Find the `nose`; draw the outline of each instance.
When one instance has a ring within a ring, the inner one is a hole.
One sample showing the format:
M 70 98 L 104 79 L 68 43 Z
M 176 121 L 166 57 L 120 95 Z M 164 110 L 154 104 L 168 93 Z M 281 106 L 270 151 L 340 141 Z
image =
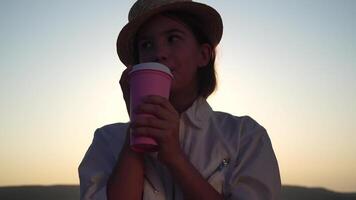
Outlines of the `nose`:
M 157 45 L 156 46 L 154 56 L 154 62 L 156 62 L 163 63 L 167 61 L 169 54 L 169 49 L 167 45 L 163 44 L 159 44 Z

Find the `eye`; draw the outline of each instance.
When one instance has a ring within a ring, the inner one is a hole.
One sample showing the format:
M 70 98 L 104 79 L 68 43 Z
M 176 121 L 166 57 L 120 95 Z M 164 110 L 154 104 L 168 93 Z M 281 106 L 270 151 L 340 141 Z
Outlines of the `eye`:
M 173 43 L 181 39 L 182 38 L 178 35 L 170 35 L 168 38 L 168 42 Z
M 139 48 L 142 49 L 147 49 L 152 48 L 153 44 L 151 41 L 145 40 L 147 41 L 140 41 L 139 44 Z

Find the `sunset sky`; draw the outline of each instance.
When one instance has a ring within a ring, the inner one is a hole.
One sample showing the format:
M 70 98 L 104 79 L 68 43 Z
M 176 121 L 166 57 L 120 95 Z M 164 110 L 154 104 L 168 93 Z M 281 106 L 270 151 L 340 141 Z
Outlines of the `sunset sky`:
M 280 167 L 283 184 L 322 187 L 337 191 L 356 192 L 356 19 L 356 0 L 277 0 L 271 1 L 206 0 L 198 1 L 211 5 L 221 13 L 224 23 L 224 35 L 218 50 L 218 69 L 219 89 L 208 100 L 214 110 L 225 111 L 239 116 L 249 115 L 266 128 L 270 136 Z M 0 142 L 0 186 L 11 185 L 26 185 L 79 184 L 77 168 L 93 138 L 95 129 L 111 123 L 129 121 L 119 84 L 119 79 L 125 67 L 118 59 L 115 43 L 118 33 L 126 23 L 128 10 L 135 1 L 113 0 L 100 1 L 88 0 L 73 1 L 69 0 L 0 0 Z

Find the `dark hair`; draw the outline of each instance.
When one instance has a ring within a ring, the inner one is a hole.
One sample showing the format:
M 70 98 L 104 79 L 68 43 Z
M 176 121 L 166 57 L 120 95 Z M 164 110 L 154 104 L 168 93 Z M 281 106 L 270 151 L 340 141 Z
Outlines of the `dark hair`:
M 185 24 L 192 32 L 194 36 L 199 44 L 208 44 L 212 47 L 212 51 L 211 56 L 209 62 L 206 66 L 199 67 L 197 72 L 198 86 L 198 95 L 207 98 L 215 91 L 217 84 L 215 66 L 216 50 L 205 34 L 200 26 L 202 25 L 198 17 L 197 17 L 192 14 L 187 13 L 183 11 L 170 11 L 159 14 L 177 20 L 178 20 Z M 137 46 L 135 45 L 134 52 L 135 60 L 138 64 L 139 56 Z M 138 44 L 137 43 L 136 40 L 134 44 Z

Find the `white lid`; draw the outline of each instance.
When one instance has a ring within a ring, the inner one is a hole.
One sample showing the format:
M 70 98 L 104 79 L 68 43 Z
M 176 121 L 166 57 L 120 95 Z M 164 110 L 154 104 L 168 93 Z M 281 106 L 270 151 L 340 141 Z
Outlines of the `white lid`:
M 134 72 L 139 70 L 143 70 L 147 69 L 161 71 L 166 73 L 172 77 L 174 77 L 173 76 L 169 68 L 166 66 L 160 63 L 154 62 L 147 62 L 145 63 L 141 63 L 133 66 L 132 69 L 129 73 L 130 74 Z

